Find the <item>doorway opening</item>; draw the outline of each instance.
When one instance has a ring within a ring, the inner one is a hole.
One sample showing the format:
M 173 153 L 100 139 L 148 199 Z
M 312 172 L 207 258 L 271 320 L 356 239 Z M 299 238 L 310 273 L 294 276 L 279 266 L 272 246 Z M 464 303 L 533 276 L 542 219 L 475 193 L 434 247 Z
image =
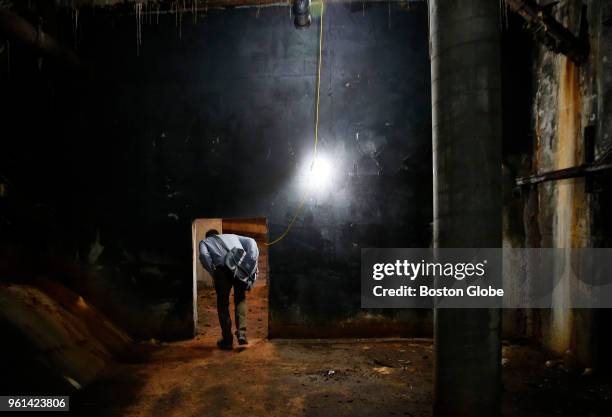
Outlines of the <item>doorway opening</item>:
M 193 220 L 192 229 L 193 267 L 194 311 L 194 334 L 199 337 L 209 338 L 218 338 L 221 334 L 218 319 L 216 304 L 216 295 L 212 276 L 203 268 L 199 260 L 199 242 L 204 239 L 207 231 L 214 229 L 223 234 L 233 234 L 251 237 L 256 241 L 259 251 L 258 267 L 259 271 L 258 278 L 253 288 L 246 294 L 247 312 L 247 334 L 250 339 L 257 339 L 268 338 L 268 283 L 269 277 L 268 254 L 268 248 L 265 244 L 268 240 L 268 226 L 266 217 L 255 217 L 253 218 L 205 218 Z M 234 314 L 233 289 L 230 298 L 230 312 L 233 328 L 235 325 Z

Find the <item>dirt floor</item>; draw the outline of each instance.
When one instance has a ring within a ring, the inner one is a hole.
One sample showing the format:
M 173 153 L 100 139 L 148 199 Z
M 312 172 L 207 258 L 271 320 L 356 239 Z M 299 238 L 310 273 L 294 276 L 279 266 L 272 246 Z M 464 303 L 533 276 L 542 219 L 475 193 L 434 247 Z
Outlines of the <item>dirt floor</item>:
M 376 416 L 393 415 L 428 416 L 431 402 L 431 345 L 427 342 L 410 341 L 377 343 L 345 341 L 331 343 L 315 341 L 268 341 L 254 338 L 247 348 L 235 349 L 231 352 L 219 351 L 214 347 L 215 339 L 200 337 L 192 341 L 157 346 L 143 345 L 128 358 L 107 373 L 72 402 L 81 415 L 160 416 Z
M 431 340 L 266 340 L 267 318 L 266 286 L 260 286 L 248 295 L 250 345 L 228 352 L 219 350 L 214 346 L 219 333 L 214 304 L 214 291 L 200 291 L 199 313 L 202 324 L 200 334 L 195 340 L 167 344 L 154 341 L 139 344 L 116 364 L 105 371 L 98 381 L 71 399 L 71 406 L 75 414 L 91 416 L 271 416 L 336 417 L 431 416 L 433 376 L 433 346 Z M 546 417 L 550 416 L 593 417 L 611 416 L 612 384 L 605 384 L 596 376 L 567 370 L 563 362 L 527 346 L 505 345 L 503 351 L 503 416 Z
M 527 345 L 512 345 L 504 343 L 502 364 L 503 374 L 503 400 L 502 407 L 504 416 L 531 417 L 557 416 L 578 417 L 612 417 L 612 379 L 608 373 L 572 367 L 572 357 L 555 357 Z

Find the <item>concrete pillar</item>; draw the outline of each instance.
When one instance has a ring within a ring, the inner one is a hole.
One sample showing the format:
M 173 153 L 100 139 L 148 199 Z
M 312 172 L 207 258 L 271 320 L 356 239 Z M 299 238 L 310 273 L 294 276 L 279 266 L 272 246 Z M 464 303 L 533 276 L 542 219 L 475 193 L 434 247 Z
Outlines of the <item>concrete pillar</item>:
M 465 247 L 478 247 L 489 248 L 502 247 L 501 202 L 501 87 L 499 2 L 490 0 L 429 0 L 431 61 L 434 186 L 434 246 L 442 248 Z M 437 309 L 435 313 L 435 383 L 434 416 L 439 417 L 493 417 L 500 414 L 501 371 L 500 310 L 451 310 Z

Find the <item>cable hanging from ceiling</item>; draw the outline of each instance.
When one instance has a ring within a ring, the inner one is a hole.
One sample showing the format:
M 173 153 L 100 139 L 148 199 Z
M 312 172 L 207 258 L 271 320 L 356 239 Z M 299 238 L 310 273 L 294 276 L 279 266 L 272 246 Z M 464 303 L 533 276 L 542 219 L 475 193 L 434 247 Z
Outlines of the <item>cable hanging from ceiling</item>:
M 320 98 L 321 71 L 322 65 L 323 34 L 324 0 L 320 0 L 321 7 L 319 29 L 318 66 L 317 64 L 316 82 L 315 123 L 314 141 L 312 162 L 310 169 L 313 169 L 317 157 L 317 153 L 319 133 L 319 120 Z M 286 237 L 292 228 L 295 222 L 302 211 L 306 201 L 310 194 L 310 192 L 306 192 L 300 202 L 295 213 L 282 234 L 270 242 L 265 243 L 266 246 L 271 246 L 278 243 Z

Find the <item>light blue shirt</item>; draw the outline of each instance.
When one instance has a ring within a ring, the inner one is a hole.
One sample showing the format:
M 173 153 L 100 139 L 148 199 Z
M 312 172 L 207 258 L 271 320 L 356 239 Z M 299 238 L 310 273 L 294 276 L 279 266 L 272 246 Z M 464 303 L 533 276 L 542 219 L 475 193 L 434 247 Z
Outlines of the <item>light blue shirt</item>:
M 222 247 L 218 241 L 211 237 L 202 240 L 199 244 L 199 258 L 203 267 L 212 275 L 216 268 L 225 264 L 225 260 L 226 250 Z M 243 249 L 246 253 L 246 255 L 255 261 L 257 261 L 259 255 L 259 251 L 255 240 L 248 237 L 232 234 L 222 234 L 218 236 L 230 250 L 236 247 Z

